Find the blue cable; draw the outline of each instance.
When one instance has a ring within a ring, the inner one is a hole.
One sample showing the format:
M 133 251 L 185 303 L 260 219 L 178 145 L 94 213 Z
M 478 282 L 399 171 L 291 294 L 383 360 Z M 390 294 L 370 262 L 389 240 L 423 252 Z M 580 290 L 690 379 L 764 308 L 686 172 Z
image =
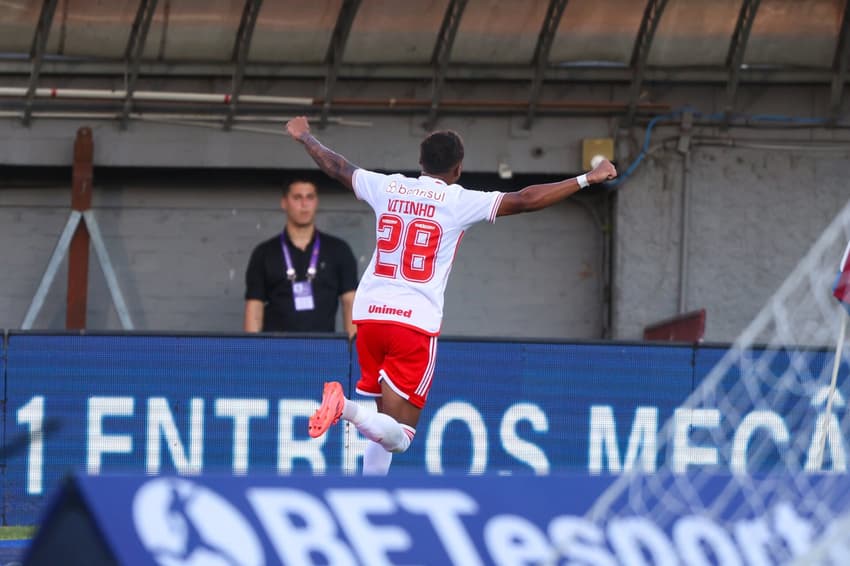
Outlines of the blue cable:
M 651 139 L 652 130 L 659 121 L 675 119 L 681 116 L 681 111 L 677 111 L 670 114 L 661 115 L 653 117 L 648 124 L 645 134 L 642 148 L 639 154 L 621 175 L 611 181 L 604 183 L 607 187 L 612 188 L 616 187 L 633 174 L 633 173 L 644 158 L 649 148 L 649 144 Z
M 805 125 L 822 125 L 827 123 L 827 119 L 823 118 L 804 118 L 792 117 L 781 115 L 760 114 L 747 117 L 748 120 L 753 121 L 775 122 L 800 124 Z
M 653 117 L 648 123 L 644 138 L 644 142 L 640 152 L 623 173 L 613 180 L 602 184 L 609 188 L 615 188 L 632 175 L 643 160 L 649 150 L 652 132 L 658 122 L 681 118 L 682 113 L 691 112 L 694 118 L 712 121 L 723 120 L 726 115 L 722 113 L 704 114 L 697 112 L 686 106 L 670 113 Z M 782 115 L 760 114 L 748 116 L 735 116 L 754 122 L 767 122 L 788 123 L 806 125 L 823 125 L 827 123 L 827 119 L 821 118 L 801 118 Z

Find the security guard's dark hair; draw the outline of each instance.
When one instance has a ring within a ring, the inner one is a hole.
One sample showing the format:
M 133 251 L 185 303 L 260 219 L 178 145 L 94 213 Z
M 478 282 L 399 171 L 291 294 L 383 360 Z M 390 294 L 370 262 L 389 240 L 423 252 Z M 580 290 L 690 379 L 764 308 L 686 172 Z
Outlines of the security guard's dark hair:
M 427 136 L 420 145 L 420 164 L 425 173 L 440 174 L 448 173 L 464 159 L 464 149 L 462 140 L 456 132 L 449 130 L 436 131 Z
M 316 188 L 316 192 L 318 193 L 318 185 L 314 181 L 301 177 L 297 177 L 290 180 L 285 183 L 282 190 L 282 194 L 285 198 L 289 193 L 291 191 L 291 187 L 295 184 L 301 183 L 310 184 Z

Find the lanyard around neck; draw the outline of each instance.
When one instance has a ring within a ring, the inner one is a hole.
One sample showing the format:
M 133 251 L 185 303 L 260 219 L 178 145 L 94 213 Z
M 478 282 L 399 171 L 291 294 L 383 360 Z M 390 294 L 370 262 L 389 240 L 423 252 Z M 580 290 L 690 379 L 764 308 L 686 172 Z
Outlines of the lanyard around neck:
M 285 230 L 280 233 L 280 242 L 284 257 L 286 269 L 286 276 L 291 281 L 296 281 L 296 273 L 293 264 L 290 252 L 286 243 L 286 233 Z M 320 244 L 319 232 L 315 230 L 315 238 L 311 254 L 311 258 L 309 266 L 307 270 L 307 279 L 312 280 L 316 277 Z

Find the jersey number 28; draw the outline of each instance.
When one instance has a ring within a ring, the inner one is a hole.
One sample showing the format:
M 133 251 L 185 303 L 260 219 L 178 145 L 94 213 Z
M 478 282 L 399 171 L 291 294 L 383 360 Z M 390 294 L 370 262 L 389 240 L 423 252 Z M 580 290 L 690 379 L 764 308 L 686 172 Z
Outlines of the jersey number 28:
M 399 265 L 386 261 L 386 257 L 382 258 L 382 253 L 386 254 L 394 252 L 402 245 L 400 268 L 402 277 L 407 280 L 420 283 L 429 281 L 434 276 L 436 254 L 442 234 L 442 227 L 432 220 L 416 218 L 406 225 L 401 217 L 391 214 L 382 214 L 378 220 L 377 228 L 379 235 L 376 243 L 377 251 L 375 274 L 383 277 L 396 278 Z

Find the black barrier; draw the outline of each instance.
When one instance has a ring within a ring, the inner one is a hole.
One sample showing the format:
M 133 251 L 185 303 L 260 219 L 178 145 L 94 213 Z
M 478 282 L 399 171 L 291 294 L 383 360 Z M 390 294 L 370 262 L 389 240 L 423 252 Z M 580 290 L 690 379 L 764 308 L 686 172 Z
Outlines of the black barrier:
M 36 537 L 27 549 L 24 564 L 31 566 L 117 566 L 121 563 L 108 544 L 103 534 L 103 518 L 99 518 L 84 499 L 76 482 L 70 479 L 60 490 L 57 496 L 48 509 L 39 527 Z

